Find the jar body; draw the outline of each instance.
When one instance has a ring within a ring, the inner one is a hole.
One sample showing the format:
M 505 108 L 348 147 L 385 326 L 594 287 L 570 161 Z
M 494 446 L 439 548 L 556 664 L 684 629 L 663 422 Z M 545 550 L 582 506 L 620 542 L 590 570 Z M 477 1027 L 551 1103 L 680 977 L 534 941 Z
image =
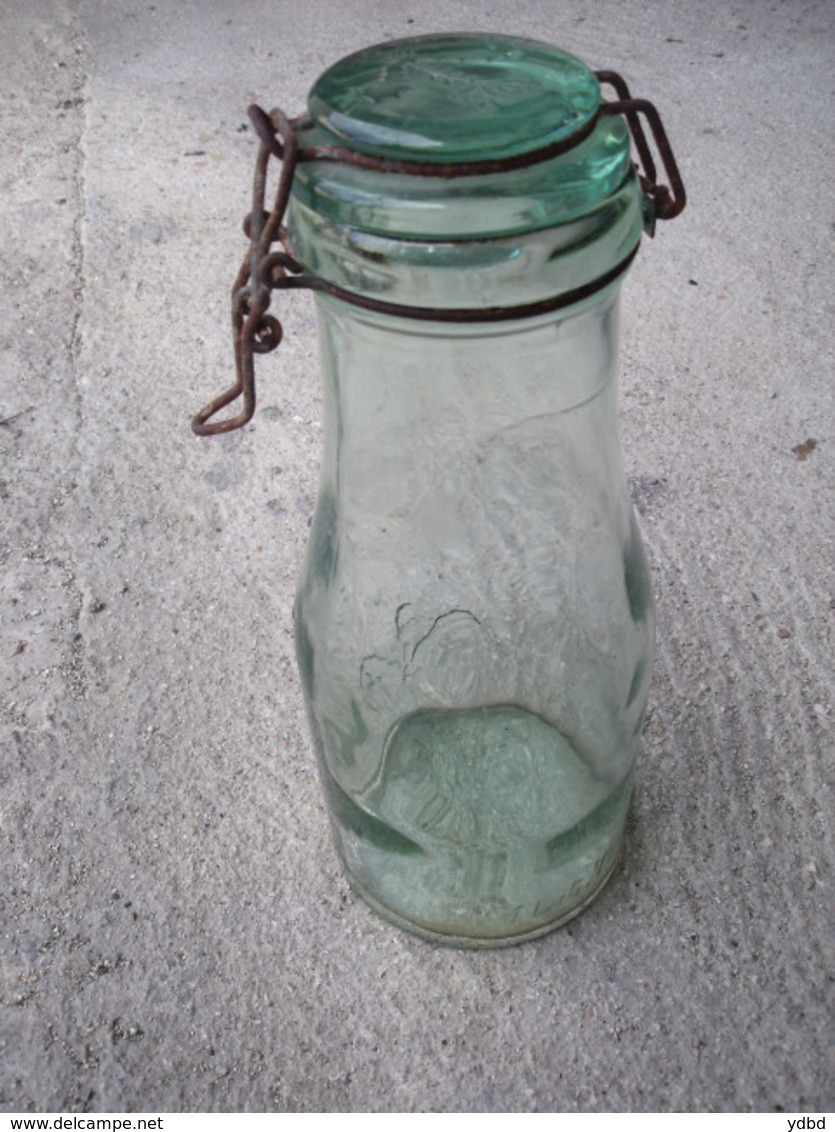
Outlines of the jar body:
M 616 369 L 619 284 L 578 305 L 538 318 L 484 325 L 406 321 L 317 296 L 323 365 L 325 434 L 320 490 L 295 608 L 297 651 L 310 722 L 337 848 L 353 885 L 385 916 L 425 936 L 474 947 L 516 942 L 554 928 L 586 905 L 612 872 L 621 840 L 651 670 L 654 618 L 649 575 L 623 472 L 617 432 Z

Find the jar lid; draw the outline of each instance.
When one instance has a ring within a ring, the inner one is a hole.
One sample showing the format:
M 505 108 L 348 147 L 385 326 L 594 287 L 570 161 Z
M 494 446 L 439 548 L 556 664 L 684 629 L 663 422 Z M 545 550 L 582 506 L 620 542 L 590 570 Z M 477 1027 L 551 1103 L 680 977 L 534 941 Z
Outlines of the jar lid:
M 525 39 L 497 35 L 443 34 L 383 43 L 342 59 L 318 78 L 307 101 L 312 120 L 350 149 L 396 160 L 452 163 L 506 159 L 569 141 L 591 124 L 601 102 L 598 81 L 590 69 L 578 59 L 554 47 Z
M 598 78 L 582 61 L 550 45 L 503 35 L 443 34 L 382 43 L 342 59 L 317 79 L 308 98 L 309 115 L 296 126 L 301 148 L 336 147 L 382 160 L 383 167 L 369 168 L 338 161 L 304 161 L 296 169 L 291 206 L 298 204 L 341 227 L 408 239 L 472 240 L 540 230 L 585 216 L 623 187 L 632 174 L 629 130 L 620 115 L 599 114 L 602 101 Z M 387 169 L 386 162 L 423 165 L 424 176 Z M 435 164 L 444 168 L 437 177 L 424 174 Z

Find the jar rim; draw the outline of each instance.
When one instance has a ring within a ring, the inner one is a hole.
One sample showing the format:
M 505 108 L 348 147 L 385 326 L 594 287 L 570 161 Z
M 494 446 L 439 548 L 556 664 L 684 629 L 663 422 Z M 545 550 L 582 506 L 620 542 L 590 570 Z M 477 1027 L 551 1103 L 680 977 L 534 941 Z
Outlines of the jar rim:
M 456 33 L 421 37 L 377 45 L 338 61 L 317 80 L 309 96 L 309 115 L 297 122 L 299 150 L 311 153 L 337 152 L 361 156 L 363 160 L 304 160 L 297 166 L 293 186 L 293 198 L 341 227 L 411 239 L 472 240 L 546 229 L 586 215 L 624 186 L 632 171 L 629 130 L 621 116 L 601 113 L 600 79 L 583 62 L 553 46 L 511 36 Z M 421 176 L 401 170 L 411 165 L 419 165 Z M 438 176 L 427 173 L 437 164 Z

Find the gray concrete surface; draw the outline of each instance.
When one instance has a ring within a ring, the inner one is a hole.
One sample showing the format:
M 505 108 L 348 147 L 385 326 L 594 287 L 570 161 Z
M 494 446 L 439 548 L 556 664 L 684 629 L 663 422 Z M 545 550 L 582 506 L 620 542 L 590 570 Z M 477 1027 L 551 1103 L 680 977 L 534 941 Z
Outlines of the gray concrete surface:
M 824 1110 L 833 1107 L 833 591 L 832 110 L 833 6 L 827 2 L 571 3 L 426 0 L 186 1 L 6 0 L 0 12 L 0 409 L 3 951 L 1 1100 L 5 1110 L 588 1110 Z M 261 413 L 241 435 L 201 442 L 189 433 L 189 416 L 231 378 L 226 295 L 240 257 L 255 146 L 244 112 L 251 99 L 299 113 L 311 82 L 336 57 L 379 39 L 445 29 L 494 29 L 557 42 L 597 67 L 617 68 L 662 111 L 691 192 L 688 212 L 645 244 L 624 293 L 622 424 L 626 463 L 654 571 L 659 617 L 658 658 L 624 864 L 601 898 L 567 929 L 515 950 L 475 954 L 431 947 L 383 923 L 349 892 L 331 849 L 292 656 L 291 602 L 316 490 L 320 411 L 315 334 L 309 298 L 284 303 L 286 345 L 261 365 Z

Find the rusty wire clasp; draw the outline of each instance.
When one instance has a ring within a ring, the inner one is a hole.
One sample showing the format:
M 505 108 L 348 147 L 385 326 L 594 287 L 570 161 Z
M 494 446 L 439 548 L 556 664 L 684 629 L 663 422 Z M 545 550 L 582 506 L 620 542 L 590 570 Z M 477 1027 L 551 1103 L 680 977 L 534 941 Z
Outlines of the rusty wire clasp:
M 601 103 L 597 115 L 568 139 L 513 158 L 458 164 L 421 163 L 383 158 L 335 146 L 299 147 L 295 128 L 306 121 L 305 117 L 290 119 L 278 108 L 269 113 L 252 104 L 247 113 L 260 140 L 253 183 L 252 208 L 243 225 L 251 244 L 232 287 L 232 320 L 236 375 L 236 383 L 204 407 L 192 420 L 192 430 L 201 437 L 234 431 L 248 423 L 255 411 L 254 355 L 275 350 L 284 335 L 280 321 L 268 312 L 273 290 L 304 288 L 329 294 L 371 310 L 405 317 L 453 322 L 481 322 L 528 317 L 570 305 L 609 284 L 625 270 L 638 248 L 591 284 L 538 303 L 488 309 L 442 309 L 406 307 L 346 291 L 305 272 L 304 265 L 293 256 L 282 221 L 289 201 L 296 166 L 300 161 L 317 160 L 335 161 L 381 172 L 451 179 L 488 173 L 500 173 L 549 160 L 570 149 L 590 135 L 602 114 L 624 114 L 641 161 L 638 173 L 647 204 L 644 229 L 652 236 L 656 219 L 671 220 L 684 209 L 687 196 L 659 114 L 651 102 L 632 98 L 624 79 L 613 71 L 595 72 L 598 82 L 614 87 L 619 99 Z M 282 166 L 272 211 L 267 213 L 264 206 L 270 156 L 280 159 Z M 648 123 L 670 184 L 658 184 L 655 164 L 639 117 L 643 115 Z M 240 397 L 244 398 L 238 415 L 215 422 L 210 418 Z M 277 241 L 283 250 L 269 250 Z
M 618 95 L 618 100 L 601 104 L 600 113 L 611 114 L 623 114 L 627 122 L 640 159 L 639 175 L 642 187 L 649 204 L 646 226 L 649 236 L 654 235 L 655 219 L 670 220 L 682 213 L 686 203 L 686 192 L 667 135 L 655 106 L 647 100 L 632 98 L 625 80 L 617 73 L 610 71 L 599 71 L 594 73 L 600 83 L 612 86 Z M 641 113 L 646 117 L 670 184 L 658 184 L 655 164 L 640 121 Z
M 252 210 L 244 222 L 244 229 L 250 240 L 250 247 L 232 287 L 232 322 L 237 382 L 204 407 L 192 420 L 192 429 L 198 436 L 212 435 L 232 431 L 248 423 L 255 409 L 254 354 L 272 352 L 279 344 L 284 333 L 278 319 L 268 313 L 272 290 L 279 288 L 288 268 L 298 271 L 302 268 L 294 261 L 282 264 L 282 253 L 268 254 L 272 243 L 285 235 L 281 224 L 292 186 L 298 148 L 292 124 L 279 109 L 268 116 L 258 105 L 251 105 L 247 111 L 260 140 L 253 183 Z M 283 162 L 272 213 L 266 214 L 264 207 L 269 159 L 272 154 Z M 243 404 L 239 415 L 209 424 L 211 418 L 242 394 Z M 272 274 L 264 278 L 264 268 L 267 264 Z M 282 145 L 276 135 L 280 132 L 284 140 Z

